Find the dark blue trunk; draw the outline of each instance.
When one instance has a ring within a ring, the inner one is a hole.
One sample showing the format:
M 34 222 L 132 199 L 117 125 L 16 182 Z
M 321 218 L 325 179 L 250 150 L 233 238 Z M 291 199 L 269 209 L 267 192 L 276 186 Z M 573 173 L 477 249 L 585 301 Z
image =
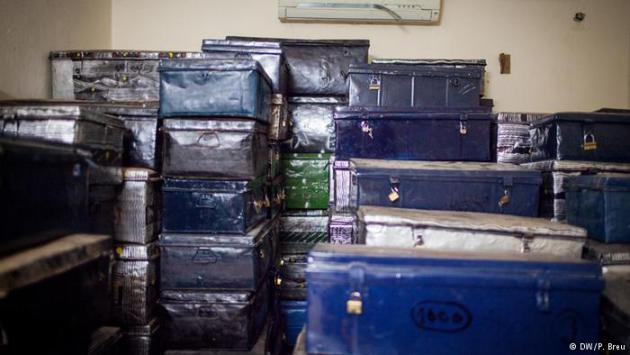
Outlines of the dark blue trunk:
M 349 106 L 379 106 L 397 108 L 406 108 L 411 107 L 438 110 L 448 108 L 476 108 L 480 106 L 480 99 L 482 92 L 485 69 L 485 60 L 385 60 L 369 64 L 351 65 L 349 73 Z
M 568 223 L 580 226 L 587 229 L 589 237 L 607 243 L 630 243 L 630 174 L 603 174 L 599 175 L 586 175 L 567 178 L 566 186 L 566 213 Z
M 618 113 L 576 113 L 558 113 L 532 123 L 530 131 L 532 147 L 531 161 L 537 161 L 553 159 L 630 163 L 630 114 Z
M 179 233 L 225 233 L 244 234 L 264 219 L 268 213 L 265 200 L 265 186 L 262 178 L 257 180 L 247 181 L 213 180 L 201 180 L 170 178 L 165 178 L 163 185 L 163 231 Z
M 351 159 L 351 173 L 354 175 L 351 188 L 351 205 L 355 207 L 368 205 L 419 209 L 498 213 L 534 217 L 538 215 L 539 193 L 542 181 L 540 173 L 509 164 L 445 162 L 420 162 L 398 161 Z
M 492 117 L 491 113 L 473 112 L 454 112 L 430 113 L 414 110 L 399 110 L 395 111 L 377 108 L 371 109 L 350 107 L 335 109 L 336 137 L 336 159 L 341 160 L 352 158 L 360 158 L 406 160 L 478 161 L 491 161 L 491 156 Z

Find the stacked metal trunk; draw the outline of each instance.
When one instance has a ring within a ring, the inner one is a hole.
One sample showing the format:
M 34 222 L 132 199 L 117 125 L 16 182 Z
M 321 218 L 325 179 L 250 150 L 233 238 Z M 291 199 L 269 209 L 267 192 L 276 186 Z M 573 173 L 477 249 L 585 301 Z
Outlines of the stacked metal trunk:
M 257 43 L 261 46 L 275 43 L 281 47 L 286 63 L 286 90 L 288 121 L 288 134 L 279 144 L 281 152 L 281 173 L 284 184 L 284 212 L 282 216 L 281 253 L 276 284 L 280 305 L 280 314 L 287 333 L 287 348 L 292 349 L 298 330 L 304 322 L 306 286 L 304 280 L 307 253 L 317 242 L 329 242 L 328 229 L 329 209 L 333 194 L 333 181 L 331 177 L 331 165 L 335 150 L 335 131 L 333 114 L 336 107 L 347 105 L 347 75 L 350 65 L 366 63 L 369 42 L 362 40 L 306 40 L 228 37 L 228 42 L 238 42 Z
M 282 181 L 279 177 L 279 159 L 277 146 L 269 143 L 282 137 L 283 113 L 286 109 L 283 96 L 284 60 L 278 46 L 207 40 L 203 44 L 204 59 L 164 61 L 160 67 L 160 114 L 163 120 L 163 147 L 162 160 L 163 184 L 162 231 L 159 242 L 161 254 L 160 303 L 165 315 L 161 331 L 165 348 L 174 351 L 250 351 L 260 338 L 272 307 L 273 272 L 276 264 L 278 241 L 278 212 L 283 198 Z
M 161 227 L 161 197 L 162 139 L 161 132 L 162 120 L 158 118 L 159 102 L 159 77 L 158 70 L 160 62 L 186 58 L 191 59 L 204 57 L 202 53 L 159 51 L 91 50 L 51 52 L 50 56 L 53 98 L 68 100 L 82 107 L 119 118 L 126 130 L 123 140 L 121 167 L 115 174 L 101 175 L 109 178 L 108 185 L 101 186 L 95 191 L 100 192 L 96 211 L 107 211 L 111 214 L 101 219 L 103 225 L 112 225 L 111 232 L 114 236 L 114 263 L 112 269 L 112 322 L 121 327 L 124 337 L 123 345 L 126 352 L 136 354 L 156 354 L 162 351 L 159 340 L 160 321 L 157 310 L 157 301 L 159 294 L 159 265 L 160 253 L 157 240 Z M 117 183 L 116 189 L 108 187 Z

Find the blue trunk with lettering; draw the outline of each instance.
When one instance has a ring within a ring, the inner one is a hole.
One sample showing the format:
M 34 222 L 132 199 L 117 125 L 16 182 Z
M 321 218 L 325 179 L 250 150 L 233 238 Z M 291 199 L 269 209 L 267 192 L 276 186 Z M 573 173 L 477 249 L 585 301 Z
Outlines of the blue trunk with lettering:
M 307 350 L 308 354 L 449 354 L 581 354 L 579 344 L 599 342 L 599 316 L 600 296 L 603 286 L 601 267 L 597 264 L 578 260 L 562 260 L 521 255 L 464 254 L 429 252 L 415 249 L 377 248 L 358 245 L 319 245 L 311 252 L 306 276 L 308 285 Z M 578 351 L 571 351 L 571 344 L 576 344 Z
M 249 181 L 188 179 L 180 178 L 165 178 L 163 185 L 163 201 L 162 228 L 163 232 L 186 233 L 218 233 L 245 234 L 258 223 L 266 218 L 268 211 L 265 188 L 263 178 Z

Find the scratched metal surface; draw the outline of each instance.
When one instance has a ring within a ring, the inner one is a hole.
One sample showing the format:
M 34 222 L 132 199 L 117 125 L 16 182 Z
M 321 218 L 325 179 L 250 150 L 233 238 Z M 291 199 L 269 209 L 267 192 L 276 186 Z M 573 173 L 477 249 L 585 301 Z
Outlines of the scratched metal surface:
M 270 291 L 268 283 L 264 283 L 256 292 L 244 292 L 224 290 L 209 291 L 181 290 L 174 290 L 162 291 L 160 302 L 165 311 L 164 330 L 164 338 L 167 349 L 227 349 L 240 350 L 249 349 L 255 344 L 265 325 L 268 314 L 270 302 Z
M 160 117 L 198 117 L 202 116 L 252 118 L 266 123 L 270 120 L 272 99 L 271 82 L 259 63 L 251 59 L 203 59 L 201 60 L 179 60 L 163 61 L 159 66 L 160 80 Z
M 115 212 L 115 217 L 114 238 L 116 241 L 145 244 L 155 240 L 159 231 L 160 197 L 160 178 L 158 174 L 148 169 L 128 168 L 124 170 L 124 181 L 116 203 Z
M 203 233 L 207 234 L 224 233 L 245 234 L 268 216 L 268 207 L 266 203 L 265 176 L 255 180 L 244 181 L 232 180 L 211 180 L 176 178 L 166 177 L 162 185 L 162 231 L 178 233 Z
M 349 75 L 349 106 L 377 106 L 403 108 L 407 107 L 430 108 L 436 109 L 445 108 L 472 108 L 480 106 L 480 98 L 483 93 L 483 84 L 485 69 L 485 60 L 460 61 L 430 60 L 388 60 L 369 64 L 355 64 L 350 66 Z
M 105 165 L 116 165 L 121 163 L 123 150 L 123 141 L 126 130 L 123 122 L 116 118 L 87 108 L 77 104 L 40 100 L 20 100 L 18 101 L 6 101 L 0 102 L 0 133 L 5 135 L 46 140 L 56 142 L 74 145 L 91 151 L 95 162 Z
M 273 92 L 279 94 L 283 94 L 286 92 L 287 70 L 280 43 L 276 42 L 269 42 L 238 40 L 228 40 L 204 39 L 202 42 L 202 51 L 215 57 L 232 58 L 250 58 L 256 61 L 260 64 L 271 81 Z
M 288 109 L 288 103 L 284 96 L 278 94 L 274 94 L 272 100 L 271 116 L 269 122 L 269 129 L 268 138 L 272 141 L 282 141 L 288 139 L 291 134 L 290 123 Z
M 310 253 L 306 276 L 308 284 L 307 339 L 307 353 L 314 354 L 398 354 L 420 353 L 443 354 L 488 354 L 488 344 L 492 344 L 493 351 L 503 354 L 517 353 L 527 355 L 547 353 L 568 355 L 574 353 L 566 343 L 597 342 L 599 338 L 600 297 L 604 284 L 599 264 L 575 260 L 505 254 L 463 254 L 416 250 L 412 248 L 379 248 L 356 245 L 319 245 Z
M 347 96 L 347 75 L 351 64 L 367 63 L 370 43 L 368 40 L 317 40 L 295 39 L 265 38 L 227 36 L 227 40 L 241 40 L 259 42 L 276 42 L 281 44 L 288 69 L 288 80 L 287 91 L 288 95 L 303 96 L 315 95 L 322 96 Z
M 272 242 L 275 229 L 271 221 L 266 220 L 245 235 L 223 234 L 212 235 L 196 234 L 182 234 L 164 233 L 160 236 L 161 290 L 173 290 L 185 288 L 192 289 L 226 289 L 252 291 L 256 290 L 268 277 L 268 272 L 274 262 L 274 255 Z M 212 267 L 207 266 L 212 263 Z
M 54 99 L 95 101 L 104 102 L 153 101 L 159 100 L 159 76 L 157 71 L 160 60 L 202 58 L 204 54 L 193 52 L 170 52 L 114 50 L 71 50 L 50 52 L 52 95 Z
M 288 109 L 290 124 L 291 136 L 288 141 L 283 142 L 283 151 L 293 153 L 332 153 L 335 149 L 335 126 L 333 118 L 334 109 L 338 106 L 346 106 L 348 101 L 344 98 L 330 97 L 290 97 Z
M 282 167 L 285 180 L 285 190 L 286 194 L 285 207 L 288 210 L 298 210 L 302 209 L 323 210 L 328 209 L 329 195 L 329 166 L 330 154 L 295 153 L 282 155 Z
M 262 176 L 266 176 L 268 172 L 268 154 L 267 127 L 262 123 L 245 119 L 219 118 L 203 118 L 191 119 L 172 118 L 163 120 L 163 146 L 162 173 L 167 176 L 197 176 L 205 178 L 244 179 L 255 179 Z
M 158 295 L 158 269 L 159 249 L 156 243 L 146 244 L 147 245 L 135 244 L 114 244 L 115 258 L 112 269 L 112 285 L 113 319 L 120 324 L 128 326 L 148 324 L 154 316 Z

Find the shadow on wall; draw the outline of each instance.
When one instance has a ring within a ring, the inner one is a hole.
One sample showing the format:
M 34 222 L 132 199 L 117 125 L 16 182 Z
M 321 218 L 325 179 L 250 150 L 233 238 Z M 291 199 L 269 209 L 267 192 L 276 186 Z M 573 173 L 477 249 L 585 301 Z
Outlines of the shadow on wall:
M 8 99 L 12 99 L 13 97 L 5 92 L 0 90 L 0 100 Z

